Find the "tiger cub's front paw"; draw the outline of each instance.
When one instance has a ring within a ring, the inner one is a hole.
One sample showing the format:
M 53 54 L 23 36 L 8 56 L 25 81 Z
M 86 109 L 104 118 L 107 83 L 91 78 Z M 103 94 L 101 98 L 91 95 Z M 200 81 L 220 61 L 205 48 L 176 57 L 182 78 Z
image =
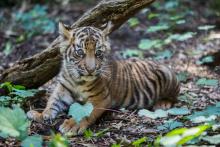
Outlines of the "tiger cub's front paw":
M 87 129 L 88 125 L 84 125 L 86 124 L 82 122 L 78 124 L 76 122 L 73 118 L 69 118 L 71 119 L 66 119 L 63 123 L 59 128 L 59 131 L 64 134 L 68 136 L 74 136 L 83 134 L 86 129 Z
M 42 118 L 45 123 L 52 124 L 52 123 L 56 116 L 54 112 L 53 114 L 53 111 L 49 109 L 45 110 L 42 112 Z
M 31 120 L 39 122 L 43 122 L 41 121 L 43 120 L 42 113 L 40 113 L 34 110 L 31 110 L 27 112 L 27 117 L 30 121 Z
M 34 121 L 42 123 L 43 122 L 48 124 L 52 124 L 52 123 L 55 118 L 55 114 L 53 114 L 51 110 L 46 110 L 41 113 L 34 110 L 31 110 L 27 112 L 27 118 L 31 120 L 35 120 Z

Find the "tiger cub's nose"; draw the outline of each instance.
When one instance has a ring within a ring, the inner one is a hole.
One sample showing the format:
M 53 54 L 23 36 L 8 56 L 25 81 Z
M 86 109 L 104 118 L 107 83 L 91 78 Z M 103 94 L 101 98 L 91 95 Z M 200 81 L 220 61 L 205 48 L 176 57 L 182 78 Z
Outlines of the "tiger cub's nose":
M 89 74 L 92 74 L 95 70 L 95 65 L 94 67 L 86 66 L 86 69 Z

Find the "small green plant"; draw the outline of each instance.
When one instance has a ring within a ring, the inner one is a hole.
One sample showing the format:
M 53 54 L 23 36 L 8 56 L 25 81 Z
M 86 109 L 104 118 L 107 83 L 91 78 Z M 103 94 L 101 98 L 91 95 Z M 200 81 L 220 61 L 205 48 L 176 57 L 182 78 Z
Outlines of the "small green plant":
M 49 143 L 49 147 L 69 147 L 70 146 L 68 140 L 67 141 L 66 137 L 64 137 L 60 134 L 54 134 L 52 138 Z
M 161 131 L 164 130 L 172 130 L 178 127 L 183 127 L 183 123 L 178 121 L 176 121 L 172 119 L 169 120 L 164 122 L 166 123 L 162 124 L 164 125 L 157 126 L 157 129 Z
M 143 137 L 141 138 L 136 140 L 132 142 L 132 145 L 136 147 L 140 147 L 141 145 L 142 144 L 146 142 L 147 142 L 147 137 Z
M 155 26 L 151 26 L 147 29 L 147 33 L 152 33 L 160 31 L 163 31 L 169 29 L 169 26 L 167 25 L 159 25 Z
M 155 60 L 159 60 L 170 59 L 173 55 L 173 53 L 169 50 L 163 50 L 165 51 L 157 52 L 154 58 Z
M 134 17 L 132 19 L 131 17 L 128 21 L 128 23 L 130 27 L 134 27 L 138 25 L 140 23 L 138 19 L 139 18 Z
M 158 147 L 162 145 L 163 146 L 179 146 L 183 145 L 188 142 L 198 137 L 204 132 L 212 126 L 210 125 L 201 125 L 196 127 L 190 128 L 180 128 L 173 130 L 162 137 L 160 135 L 155 141 L 154 146 Z
M 29 136 L 22 141 L 21 146 L 24 147 L 42 147 L 43 140 L 41 136 L 39 135 L 35 135 L 33 136 Z
M 112 147 L 121 147 L 121 145 L 116 143 L 115 143 L 110 146 Z
M 143 59 L 144 57 L 143 51 L 142 50 L 134 49 L 126 49 L 124 50 L 119 52 L 115 52 L 120 55 L 119 56 L 125 59 L 132 57 L 137 57 Z
M 5 45 L 3 53 L 4 51 L 5 55 L 9 55 L 12 51 L 13 50 L 13 46 L 11 41 L 7 41 Z
M 202 57 L 201 59 L 196 62 L 196 64 L 200 65 L 206 63 L 210 63 L 214 62 L 214 57 L 209 55 L 209 56 Z
M 18 106 L 14 106 L 13 109 L 5 107 L 0 107 L 0 136 L 4 138 L 13 137 L 23 142 L 21 143 L 22 147 L 30 147 L 31 145 L 34 146 L 41 147 L 42 145 L 42 140 L 41 136 L 28 136 L 28 128 L 30 124 L 28 120 L 27 119 L 25 112 L 19 107 Z
M 157 39 L 155 40 L 146 39 L 142 39 L 139 44 L 138 47 L 143 50 L 148 50 L 154 48 L 160 48 L 162 45 L 162 40 Z
M 89 129 L 87 129 L 86 131 L 85 129 L 84 136 L 85 138 L 89 140 L 93 137 L 94 133 Z
M 48 17 L 47 12 L 47 7 L 45 6 L 39 5 L 35 5 L 32 9 L 26 12 L 18 12 L 14 14 L 16 22 L 22 26 L 22 29 L 26 31 L 25 32 L 32 35 L 37 33 L 41 33 L 42 34 L 51 33 L 55 32 L 56 27 L 55 26 L 55 22 Z M 30 36 L 29 34 L 28 36 Z
M 88 129 L 84 132 L 84 136 L 87 140 L 91 140 L 93 138 L 98 138 L 103 136 L 109 129 L 110 128 L 105 128 L 107 129 L 101 130 L 95 133 L 93 132 L 89 129 Z
M 197 80 L 199 81 L 196 82 L 196 85 L 201 86 L 218 86 L 218 80 L 214 79 L 201 78 Z
M 189 74 L 188 72 L 184 71 L 179 73 L 178 72 L 177 77 L 178 81 L 182 82 L 186 82 L 188 78 Z
M 11 105 L 16 104 L 23 105 L 26 100 L 30 97 L 34 96 L 38 90 L 35 89 L 27 90 L 24 86 L 11 84 L 10 82 L 5 82 L 0 85 L 0 89 L 1 90 L 5 92 L 4 95 L 2 95 L 0 90 L 0 107 L 1 106 L 13 106 Z

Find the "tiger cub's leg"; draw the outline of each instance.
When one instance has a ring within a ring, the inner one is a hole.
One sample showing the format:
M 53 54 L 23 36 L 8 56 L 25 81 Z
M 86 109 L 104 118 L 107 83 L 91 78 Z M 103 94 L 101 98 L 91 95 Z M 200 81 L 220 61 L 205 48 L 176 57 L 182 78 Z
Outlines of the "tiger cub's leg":
M 58 84 L 52 95 L 50 97 L 47 103 L 47 105 L 43 112 L 41 113 L 34 110 L 31 110 L 27 113 L 27 117 L 31 120 L 33 120 L 39 122 L 45 122 L 43 121 L 49 122 L 47 121 L 52 122 L 52 120 L 56 117 L 58 113 L 68 109 L 69 107 L 73 102 L 73 97 L 72 99 L 71 95 L 68 90 L 64 88 L 61 84 Z
M 167 109 L 171 108 L 173 105 L 175 103 L 169 100 L 160 100 L 154 104 L 153 109 L 153 110 L 160 109 L 166 110 Z
M 95 123 L 95 122 L 105 111 L 105 110 L 111 106 L 111 102 L 110 99 L 106 98 L 107 99 L 103 100 L 90 101 L 93 105 L 93 110 L 90 116 L 86 117 L 83 119 L 78 123 L 72 118 L 68 119 L 66 119 L 60 127 L 59 130 L 62 133 L 68 135 L 73 135 L 82 134 L 91 124 Z
M 153 110 L 159 109 L 163 109 L 165 110 L 171 108 L 177 101 L 178 96 L 180 89 L 180 87 L 178 83 L 176 83 L 176 88 L 175 86 L 174 91 L 172 91 L 164 98 L 159 99 L 154 105 L 153 108 Z M 169 98 L 166 98 L 167 97 Z

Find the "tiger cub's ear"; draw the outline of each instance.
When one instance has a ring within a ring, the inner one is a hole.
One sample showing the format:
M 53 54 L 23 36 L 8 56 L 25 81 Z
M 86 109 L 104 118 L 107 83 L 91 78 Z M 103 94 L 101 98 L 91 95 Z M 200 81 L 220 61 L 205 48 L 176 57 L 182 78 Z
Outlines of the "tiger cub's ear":
M 68 40 L 71 40 L 72 35 L 71 37 L 71 31 L 72 29 L 68 26 L 64 24 L 61 22 L 59 22 L 59 34 L 64 38 Z
M 112 22 L 110 20 L 109 23 L 108 21 L 106 25 L 105 23 L 105 28 L 103 29 L 103 33 L 106 37 L 107 36 L 110 34 L 111 30 L 113 27 L 114 26 Z

